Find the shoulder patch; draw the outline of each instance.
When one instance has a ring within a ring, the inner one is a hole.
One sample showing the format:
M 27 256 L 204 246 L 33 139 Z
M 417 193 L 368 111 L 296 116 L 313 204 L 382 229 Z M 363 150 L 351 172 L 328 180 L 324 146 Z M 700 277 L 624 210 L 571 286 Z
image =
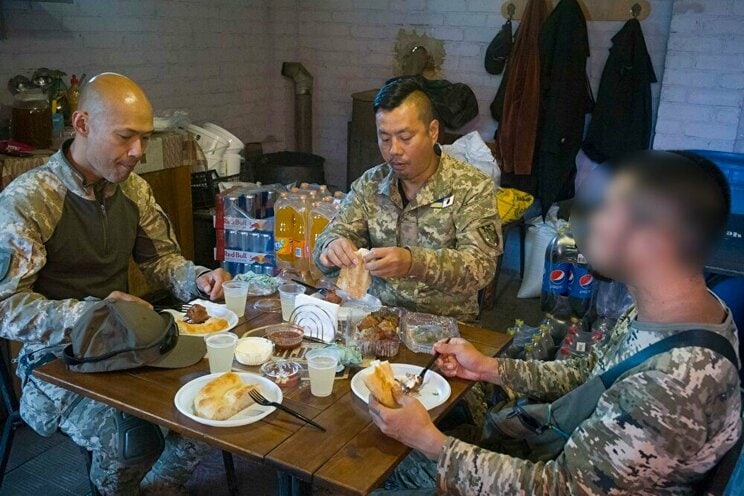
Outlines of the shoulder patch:
M 478 230 L 481 236 L 482 236 L 486 243 L 492 246 L 498 246 L 499 242 L 499 235 L 498 230 L 495 224 L 489 222 L 489 224 L 479 227 Z
M 10 250 L 4 249 L 0 249 L 0 281 L 3 281 L 7 276 L 9 272 L 12 253 Z

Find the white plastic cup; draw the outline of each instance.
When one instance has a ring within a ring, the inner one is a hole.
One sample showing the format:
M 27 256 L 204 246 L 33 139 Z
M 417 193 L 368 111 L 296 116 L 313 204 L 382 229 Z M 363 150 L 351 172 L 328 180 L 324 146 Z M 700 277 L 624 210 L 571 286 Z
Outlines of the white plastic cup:
M 246 282 L 236 281 L 223 282 L 223 287 L 224 295 L 227 308 L 233 312 L 239 317 L 243 317 L 244 316 L 249 286 Z
M 296 297 L 300 294 L 304 294 L 306 289 L 304 286 L 294 283 L 287 283 L 279 286 L 278 291 L 279 291 L 282 311 L 282 317 L 284 321 L 289 321 L 294 310 Z
M 232 368 L 233 360 L 238 339 L 237 335 L 229 332 L 227 333 L 210 335 L 205 338 L 209 361 L 210 373 L 222 373 L 229 372 Z
M 338 353 L 334 350 L 318 349 L 314 349 L 307 352 L 305 356 L 307 361 L 312 395 L 319 397 L 326 397 L 332 394 L 336 371 L 337 366 L 339 359 Z

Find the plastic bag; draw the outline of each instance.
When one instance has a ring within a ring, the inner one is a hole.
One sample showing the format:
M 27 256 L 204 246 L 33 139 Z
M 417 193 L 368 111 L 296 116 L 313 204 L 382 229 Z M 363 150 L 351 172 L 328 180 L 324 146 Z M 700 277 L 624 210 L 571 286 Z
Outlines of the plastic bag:
M 467 162 L 491 177 L 494 182 L 495 188 L 500 185 L 500 181 L 501 173 L 493 154 L 477 131 L 473 131 L 463 136 L 450 145 L 446 145 L 442 146 L 443 150 L 455 158 Z
M 558 206 L 554 204 L 548 212 L 544 220 L 539 216 L 527 221 L 528 227 L 525 239 L 525 270 L 521 285 L 517 295 L 518 298 L 530 298 L 539 297 L 541 293 L 546 250 L 549 243 L 556 235 L 559 228 L 564 226 L 566 222 L 557 218 Z
M 532 204 L 534 200 L 533 196 L 528 193 L 512 188 L 498 188 L 496 195 L 497 197 L 497 207 L 502 223 L 506 223 L 513 222 L 521 218 L 527 210 Z

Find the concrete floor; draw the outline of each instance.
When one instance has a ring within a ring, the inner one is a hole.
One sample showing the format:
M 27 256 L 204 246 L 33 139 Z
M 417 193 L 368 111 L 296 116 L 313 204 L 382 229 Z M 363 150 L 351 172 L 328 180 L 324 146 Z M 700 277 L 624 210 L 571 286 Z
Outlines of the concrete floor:
M 4 483 L 0 493 L 4 496 L 38 495 L 49 496 L 77 496 L 90 494 L 83 454 L 66 436 L 58 433 L 47 439 L 37 435 L 25 426 L 18 429 Z M 507 241 L 506 255 L 499 283 L 497 306 L 492 310 L 484 312 L 481 323 L 484 327 L 502 332 L 513 323 L 515 318 L 522 318 L 535 325 L 540 317 L 538 299 L 522 300 L 515 298 L 520 282 L 517 268 L 519 264 L 515 254 L 519 253 L 516 236 L 511 236 Z M 228 496 L 220 451 L 216 450 L 203 460 L 187 486 L 193 495 Z M 275 493 L 276 475 L 273 470 L 246 460 L 235 458 L 241 495 L 269 495 Z

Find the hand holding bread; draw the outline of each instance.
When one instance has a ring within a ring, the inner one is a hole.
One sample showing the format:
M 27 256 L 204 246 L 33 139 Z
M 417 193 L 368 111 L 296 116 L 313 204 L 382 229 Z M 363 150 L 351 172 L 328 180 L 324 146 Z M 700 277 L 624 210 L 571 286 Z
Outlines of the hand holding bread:
M 361 248 L 354 254 L 357 260 L 356 264 L 351 267 L 342 267 L 337 282 L 337 287 L 347 292 L 353 299 L 361 299 L 366 295 L 372 281 L 370 273 L 365 267 L 364 259 L 369 253 L 369 249 Z
M 389 408 L 397 408 L 399 405 L 396 399 L 396 393 L 403 394 L 400 385 L 396 380 L 391 366 L 388 361 L 374 363 L 372 372 L 363 377 L 364 382 L 373 397 L 381 404 Z

